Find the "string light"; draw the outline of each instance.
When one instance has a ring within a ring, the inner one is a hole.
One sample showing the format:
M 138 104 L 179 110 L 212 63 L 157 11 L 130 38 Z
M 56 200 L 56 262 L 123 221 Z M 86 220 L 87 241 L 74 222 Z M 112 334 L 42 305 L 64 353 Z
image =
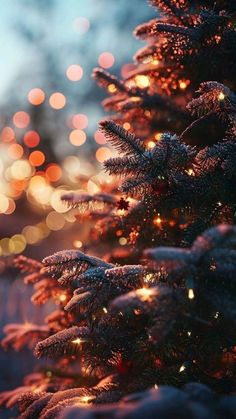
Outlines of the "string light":
M 80 345 L 82 342 L 83 341 L 79 338 L 77 338 L 73 340 L 72 339 L 72 343 L 78 345 Z
M 135 80 L 137 87 L 141 88 L 139 89 L 144 89 L 149 87 L 150 86 L 150 82 L 149 77 L 148 77 L 144 75 L 137 75 L 136 77 L 135 75 Z
M 189 289 L 188 292 L 188 298 L 190 299 L 194 299 L 194 293 L 193 289 Z
M 185 371 L 186 367 L 183 365 L 182 365 L 179 370 L 179 372 L 181 372 Z
M 157 227 L 161 226 L 162 220 L 159 215 L 153 220 L 154 225 L 159 226 Z
M 108 312 L 106 307 L 103 307 L 103 311 L 106 315 L 107 313 Z
M 223 92 L 220 92 L 218 96 L 218 99 L 219 101 L 223 101 L 225 98 L 225 96 Z

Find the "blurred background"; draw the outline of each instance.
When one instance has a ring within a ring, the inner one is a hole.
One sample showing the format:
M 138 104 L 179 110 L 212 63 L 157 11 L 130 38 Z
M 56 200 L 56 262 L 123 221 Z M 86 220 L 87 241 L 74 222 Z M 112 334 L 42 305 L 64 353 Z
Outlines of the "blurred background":
M 132 37 L 132 32 L 136 25 L 152 17 L 153 11 L 144 0 L 13 0 L 0 2 L 1 18 L 0 32 L 1 40 L 0 81 L 0 258 L 1 281 L 0 286 L 0 302 L 1 336 L 3 325 L 8 322 L 19 322 L 29 319 L 38 323 L 42 318 L 42 311 L 29 305 L 31 290 L 22 285 L 22 279 L 17 279 L 14 270 L 3 270 L 4 259 L 22 253 L 38 259 L 63 248 L 84 248 L 81 226 L 72 212 L 61 201 L 61 195 L 70 190 L 84 190 L 90 193 L 99 191 L 100 185 L 108 180 L 102 171 L 102 162 L 114 153 L 107 144 L 102 134 L 97 131 L 97 122 L 105 115 L 100 102 L 107 94 L 99 89 L 91 77 L 92 68 L 99 66 L 121 77 L 132 67 L 132 56 L 142 44 Z M 7 354 L 0 350 L 0 389 L 18 385 L 23 370 L 30 370 L 33 361 L 25 352 L 21 355 Z

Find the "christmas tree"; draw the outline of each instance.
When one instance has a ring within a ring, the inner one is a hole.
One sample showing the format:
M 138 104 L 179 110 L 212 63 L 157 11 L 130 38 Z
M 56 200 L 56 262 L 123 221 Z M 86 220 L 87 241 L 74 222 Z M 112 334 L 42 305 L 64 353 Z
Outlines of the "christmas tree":
M 9 407 L 18 403 L 22 418 L 123 418 L 154 417 L 233 418 L 236 398 L 224 395 L 235 391 L 236 246 L 235 207 L 236 149 L 234 140 L 236 126 L 235 45 L 236 41 L 235 20 L 236 6 L 234 1 L 159 0 L 150 0 L 161 16 L 138 27 L 134 33 L 148 44 L 135 55 L 136 67 L 122 81 L 98 68 L 94 72 L 95 78 L 112 96 L 104 101 L 105 110 L 116 112 L 114 116 L 100 123 L 101 130 L 120 155 L 105 161 L 105 170 L 111 175 L 124 177 L 117 192 L 117 181 L 96 195 L 68 193 L 62 198 L 72 208 L 85 212 L 89 220 L 101 218 L 95 225 L 98 257 L 76 250 L 64 250 L 45 258 L 42 263 L 22 256 L 15 258 L 15 264 L 25 275 L 24 282 L 34 285 L 33 304 L 43 304 L 51 298 L 57 305 L 56 310 L 46 317 L 44 326 L 27 323 L 6 325 L 3 347 L 18 350 L 29 344 L 38 358 L 49 358 L 45 368 L 26 377 L 22 387 L 1 394 L 1 402 Z M 126 250 L 116 252 L 117 242 Z M 94 229 L 90 236 L 95 240 Z

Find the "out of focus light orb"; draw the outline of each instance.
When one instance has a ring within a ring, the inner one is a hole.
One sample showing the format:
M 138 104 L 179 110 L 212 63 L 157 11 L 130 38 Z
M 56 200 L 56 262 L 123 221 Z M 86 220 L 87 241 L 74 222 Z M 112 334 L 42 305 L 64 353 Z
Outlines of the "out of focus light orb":
M 27 243 L 26 242 L 25 237 L 21 234 L 15 234 L 9 241 L 9 249 L 10 253 L 18 254 L 23 252 L 25 248 Z
M 31 148 L 38 146 L 39 142 L 40 142 L 40 138 L 39 134 L 35 131 L 31 130 L 31 131 L 26 132 L 24 136 L 24 141 L 25 145 Z
M 46 222 L 47 226 L 50 230 L 57 231 L 63 228 L 65 224 L 65 220 L 63 216 L 55 211 L 51 211 L 47 216 L 46 218 Z
M 95 140 L 97 144 L 106 144 L 107 142 L 105 135 L 99 130 L 97 130 L 94 135 L 94 140 Z
M 24 152 L 24 151 L 23 147 L 19 144 L 11 144 L 8 148 L 8 154 L 11 159 L 15 160 L 19 159 L 23 156 Z
M 18 160 L 14 162 L 11 167 L 11 172 L 12 178 L 14 178 L 18 180 L 23 180 L 30 177 L 32 173 L 32 169 L 28 161 L 26 160 Z
M 10 127 L 6 126 L 2 129 L 1 134 L 1 140 L 4 142 L 10 142 L 14 140 L 15 139 L 15 135 L 14 130 Z
M 106 52 L 104 52 L 99 55 L 98 62 L 100 66 L 106 69 L 112 67 L 115 61 L 115 59 L 112 53 Z
M 44 153 L 38 150 L 34 151 L 29 155 L 29 161 L 31 165 L 37 167 L 42 165 L 45 161 L 45 157 Z
M 3 194 L 1 192 L 0 197 L 0 213 L 5 213 L 7 210 L 9 206 L 9 201 L 7 197 Z
M 14 125 L 18 128 L 24 128 L 28 126 L 30 122 L 30 117 L 28 113 L 23 111 L 17 111 L 13 116 L 13 121 Z
M 73 25 L 74 30 L 80 34 L 84 34 L 88 31 L 90 27 L 90 23 L 88 19 L 84 17 L 79 17 L 75 19 Z
M 62 171 L 59 165 L 57 164 L 51 163 L 47 168 L 45 174 L 46 174 L 46 178 L 51 182 L 56 182 L 60 179 L 62 175 Z
M 84 114 L 74 114 L 72 118 L 72 124 L 74 128 L 81 129 L 85 129 L 88 125 L 88 117 Z
M 49 99 L 49 103 L 52 108 L 56 110 L 60 110 L 61 109 L 66 105 L 66 100 L 65 96 L 61 93 L 60 92 L 56 92 L 52 94 Z
M 110 158 L 112 154 L 110 149 L 106 147 L 100 147 L 96 152 L 96 158 L 98 161 L 98 162 L 102 163 L 106 160 Z
M 42 104 L 44 102 L 45 98 L 45 94 L 43 90 L 39 88 L 34 88 L 30 90 L 27 97 L 28 97 L 28 101 L 33 105 L 37 106 Z
M 80 146 L 84 144 L 86 140 L 86 136 L 85 132 L 79 129 L 72 130 L 69 136 L 70 143 L 75 146 Z
M 83 70 L 81 66 L 77 64 L 73 64 L 68 67 L 66 71 L 67 78 L 71 81 L 79 81 L 83 76 Z

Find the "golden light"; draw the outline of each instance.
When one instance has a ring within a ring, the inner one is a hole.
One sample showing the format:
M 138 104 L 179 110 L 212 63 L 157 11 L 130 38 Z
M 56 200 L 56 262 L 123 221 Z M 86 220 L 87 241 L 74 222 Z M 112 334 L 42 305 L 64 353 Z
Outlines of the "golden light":
M 150 86 L 150 82 L 149 77 L 148 77 L 145 75 L 137 75 L 135 76 L 135 80 L 137 87 L 141 88 L 139 89 L 144 89 L 149 87 Z
M 90 23 L 88 19 L 84 17 L 79 17 L 77 18 L 76 18 L 73 24 L 74 30 L 80 34 L 84 34 L 88 31 L 90 27 Z
M 27 97 L 29 102 L 33 105 L 37 106 L 42 104 L 44 102 L 45 98 L 45 94 L 43 90 L 39 88 L 34 88 L 30 90 Z
M 100 54 L 98 60 L 99 65 L 104 68 L 109 68 L 113 66 L 115 61 L 115 59 L 112 53 L 106 52 L 104 52 Z
M 189 289 L 188 292 L 188 298 L 190 299 L 194 299 L 194 293 L 193 289 Z
M 6 126 L 2 129 L 1 134 L 1 140 L 4 142 L 10 142 L 14 140 L 15 139 L 15 135 L 14 130 L 10 127 Z
M 154 225 L 159 226 L 157 227 L 161 226 L 162 220 L 160 217 L 161 216 L 157 216 L 153 221 Z
M 38 133 L 36 131 L 30 130 L 31 131 L 27 131 L 24 136 L 24 141 L 25 145 L 31 148 L 38 146 L 38 145 L 40 141 L 40 137 Z
M 5 213 L 8 209 L 9 205 L 9 201 L 7 197 L 3 194 L 1 192 L 0 197 L 0 213 Z
M 162 133 L 156 133 L 155 135 L 155 139 L 158 141 L 161 139 Z
M 128 130 L 132 127 L 131 126 L 129 122 L 125 122 L 123 125 L 123 128 L 127 130 Z
M 27 226 L 23 228 L 22 233 L 25 238 L 27 243 L 30 244 L 35 244 L 44 237 L 43 236 L 41 229 L 37 226 Z
M 225 98 L 225 96 L 223 92 L 220 92 L 218 96 L 218 99 L 219 101 L 223 101 Z
M 75 240 L 73 243 L 73 245 L 74 247 L 79 249 L 79 247 L 80 249 L 83 245 L 82 241 L 78 240 Z
M 17 160 L 12 164 L 11 169 L 10 167 L 12 177 L 18 180 L 23 180 L 30 177 L 32 173 L 32 169 L 28 161 L 26 160 Z
M 155 147 L 156 145 L 157 144 L 153 141 L 149 141 L 147 145 L 149 149 L 151 149 Z
M 120 237 L 119 240 L 119 244 L 123 246 L 127 244 L 127 239 L 124 237 Z
M 62 171 L 59 165 L 54 163 L 51 163 L 47 168 L 45 172 L 46 178 L 51 182 L 56 182 L 60 179 L 62 175 Z
M 17 234 L 13 236 L 12 236 L 10 240 L 9 241 L 9 249 L 10 253 L 18 254 L 23 252 L 24 251 L 27 244 L 25 238 L 22 234 Z
M 103 307 L 103 311 L 106 315 L 108 312 L 108 311 L 106 307 Z
M 72 343 L 78 345 L 80 345 L 82 342 L 83 341 L 79 338 L 77 338 L 73 340 L 72 339 Z
M 28 113 L 23 111 L 17 111 L 13 116 L 13 121 L 14 125 L 18 128 L 24 128 L 28 126 L 30 122 L 30 117 Z
M 94 400 L 94 397 L 90 396 L 83 396 L 80 398 L 80 402 L 83 403 L 87 404 L 88 403 L 93 400 Z
M 30 201 L 32 196 L 33 200 L 43 205 L 49 205 L 53 190 L 51 186 L 50 186 L 45 178 L 39 175 L 35 175 L 30 179 L 29 186 L 27 192 L 28 194 L 28 198 Z
M 56 92 L 52 94 L 49 99 L 49 103 L 52 108 L 56 110 L 60 110 L 61 109 L 66 105 L 66 100 L 65 96 L 61 93 L 60 92 Z
M 81 66 L 77 64 L 73 64 L 69 66 L 66 71 L 67 78 L 71 81 L 80 81 L 83 76 L 83 70 Z
M 66 301 L 67 297 L 67 295 L 66 294 L 62 294 L 59 296 L 59 300 L 62 302 Z
M 96 160 L 97 158 L 98 162 L 103 163 L 105 160 L 110 158 L 112 154 L 110 149 L 106 147 L 100 147 L 96 152 Z
M 85 129 L 88 125 L 88 117 L 84 114 L 74 114 L 72 118 L 72 124 L 74 128 L 81 129 Z
M 69 140 L 72 145 L 76 146 L 80 146 L 84 144 L 86 140 L 86 133 L 83 131 L 79 129 L 72 130 L 69 136 Z
M 116 86 L 114 85 L 116 84 L 109 84 L 108 87 L 108 92 L 111 93 L 115 93 L 117 90 Z
M 187 368 L 183 365 L 182 365 L 179 370 L 179 372 L 182 372 Z
M 57 231 L 63 228 L 65 224 L 65 220 L 63 216 L 55 211 L 52 211 L 47 215 L 46 219 L 46 223 L 49 229 L 55 231 Z
M 68 211 L 68 209 L 67 205 L 65 205 L 61 199 L 62 195 L 65 194 L 66 190 L 58 188 L 59 189 L 54 190 L 52 194 L 50 202 L 53 209 L 58 213 L 64 213 Z
M 187 84 L 186 81 L 181 81 L 180 79 L 179 84 L 179 86 L 181 90 L 185 90 L 187 88 Z
M 45 156 L 43 152 L 38 150 L 31 152 L 29 156 L 29 161 L 31 165 L 37 167 L 42 165 L 45 161 Z
M 155 295 L 156 294 L 156 290 L 149 288 L 141 288 L 136 291 L 137 296 L 139 297 L 141 301 L 148 301 L 150 298 L 151 297 Z
M 94 135 L 94 141 L 95 139 L 96 143 L 101 144 L 106 144 L 107 142 L 105 135 L 101 132 L 102 131 L 97 130 Z
M 190 176 L 195 176 L 195 172 L 194 171 L 191 167 L 190 169 L 186 170 L 186 173 Z
M 14 160 L 20 159 L 23 155 L 24 154 L 24 150 L 22 146 L 19 144 L 11 144 L 8 148 L 7 152 L 8 152 L 9 157 Z

